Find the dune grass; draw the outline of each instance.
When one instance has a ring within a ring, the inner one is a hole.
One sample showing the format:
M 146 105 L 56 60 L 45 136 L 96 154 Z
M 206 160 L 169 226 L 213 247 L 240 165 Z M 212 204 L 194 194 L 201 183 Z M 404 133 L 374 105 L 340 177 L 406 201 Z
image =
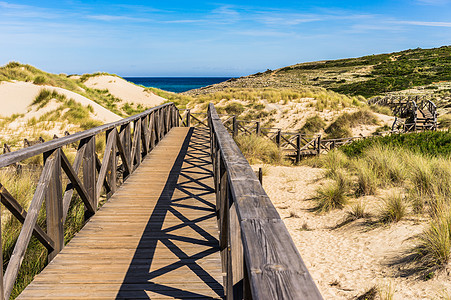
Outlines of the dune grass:
M 327 137 L 332 139 L 337 138 L 343 138 L 352 136 L 351 128 L 360 125 L 377 125 L 378 123 L 377 119 L 373 112 L 366 107 L 364 107 L 352 113 L 348 113 L 346 112 L 341 115 L 324 130 L 327 135 Z
M 451 157 L 447 154 L 449 146 L 445 143 L 441 148 L 438 142 L 435 147 L 429 147 L 425 149 L 433 149 L 433 153 L 442 153 L 437 156 L 427 152 L 421 154 L 417 149 L 422 149 L 423 145 L 411 149 L 410 144 L 414 141 L 419 141 L 418 137 L 406 138 L 408 142 L 404 145 L 400 144 L 398 136 L 392 136 L 396 144 L 385 139 L 383 143 L 364 143 L 355 147 L 351 145 L 337 149 L 319 159 L 314 160 L 315 165 L 327 168 L 326 177 L 330 177 L 341 172 L 348 172 L 352 181 L 351 186 L 357 197 L 378 194 L 381 189 L 393 190 L 388 196 L 382 197 L 376 223 L 385 224 L 397 223 L 413 213 L 421 217 L 432 219 L 424 230 L 416 239 L 416 244 L 411 250 L 415 262 L 421 271 L 442 268 L 450 261 L 451 241 L 451 177 Z M 324 204 L 319 205 L 322 210 L 327 210 L 333 206 L 327 203 L 341 202 L 345 193 L 340 191 L 338 183 L 334 182 L 331 186 L 319 189 L 318 194 Z M 354 207 L 349 214 L 349 218 L 355 214 L 356 218 L 364 214 L 363 208 Z M 349 147 L 352 151 L 342 151 L 345 147 Z M 439 133 L 443 140 L 444 133 Z M 425 137 L 430 137 L 428 132 Z M 339 204 L 335 207 L 344 206 Z
M 380 213 L 379 220 L 382 223 L 386 223 L 399 222 L 407 213 L 407 207 L 404 198 L 397 194 L 393 194 L 386 198 L 383 205 L 380 209 Z
M 417 237 L 418 243 L 413 249 L 413 253 L 417 262 L 427 270 L 434 268 L 440 268 L 450 261 L 451 247 L 451 211 L 447 209 L 436 215 L 432 220 L 427 228 Z
M 314 116 L 307 118 L 305 123 L 302 128 L 301 127 L 300 133 L 307 134 L 315 134 L 319 132 L 326 127 L 326 124 L 324 120 L 317 115 L 314 115 Z
M 327 185 L 318 189 L 317 194 L 314 198 L 317 204 L 314 211 L 322 212 L 326 212 L 335 209 L 342 209 L 348 203 L 348 199 L 347 195 L 349 191 L 350 181 L 347 175 L 343 172 L 337 172 L 335 176 L 333 181 Z
M 266 138 L 255 135 L 241 135 L 234 138 L 241 151 L 246 158 L 250 164 L 260 163 L 273 164 L 284 164 L 283 154 L 276 144 Z

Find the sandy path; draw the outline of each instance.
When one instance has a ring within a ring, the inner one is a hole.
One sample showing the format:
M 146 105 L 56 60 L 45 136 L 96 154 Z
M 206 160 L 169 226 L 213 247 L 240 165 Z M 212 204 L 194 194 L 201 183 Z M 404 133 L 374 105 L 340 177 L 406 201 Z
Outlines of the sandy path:
M 102 89 L 100 90 L 106 89 L 114 96 L 128 103 L 141 104 L 145 107 L 149 107 L 150 108 L 164 103 L 167 100 L 148 91 L 143 88 L 116 76 L 101 75 L 99 76 L 91 77 L 84 83 L 88 88 Z
M 412 245 L 411 237 L 421 232 L 424 224 L 419 224 L 413 220 L 408 219 L 392 225 L 370 228 L 361 221 L 356 221 L 338 229 L 331 229 L 337 224 L 344 220 L 346 216 L 346 210 L 337 210 L 323 214 L 318 214 L 311 211 L 315 204 L 311 199 L 315 194 L 315 190 L 326 182 L 322 177 L 323 170 L 305 166 L 295 167 L 265 167 L 267 175 L 263 177 L 263 186 L 279 212 L 287 227 L 302 257 L 325 299 L 351 299 L 362 294 L 374 285 L 378 285 L 383 290 L 393 289 L 395 299 L 438 299 L 446 295 L 446 290 L 451 291 L 451 281 L 445 273 L 439 274 L 432 279 L 427 281 L 416 279 L 412 277 L 402 277 L 395 267 L 390 267 L 389 263 L 401 255 L 407 249 Z M 380 197 L 366 197 L 363 201 L 367 203 L 369 213 L 377 213 Z M 253 166 L 255 170 L 259 166 Z

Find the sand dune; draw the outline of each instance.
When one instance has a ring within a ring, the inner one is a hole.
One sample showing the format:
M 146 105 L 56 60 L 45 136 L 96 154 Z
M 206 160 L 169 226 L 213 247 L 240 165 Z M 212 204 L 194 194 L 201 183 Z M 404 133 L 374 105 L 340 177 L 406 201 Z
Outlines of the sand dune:
M 378 286 L 383 292 L 391 289 L 394 294 L 393 299 L 449 299 L 449 294 L 445 293 L 451 289 L 451 281 L 448 268 L 443 272 L 438 273 L 430 280 L 420 280 L 413 276 L 403 276 L 396 265 L 390 266 L 391 262 L 403 257 L 404 253 L 414 244 L 412 238 L 423 230 L 424 224 L 408 217 L 395 224 L 388 226 L 380 226 L 368 227 L 363 220 L 355 221 L 339 229 L 332 228 L 346 218 L 346 210 L 334 210 L 328 213 L 318 214 L 312 211 L 316 203 L 311 200 L 317 188 L 326 183 L 323 177 L 324 170 L 305 166 L 292 167 L 276 166 L 262 166 L 267 169 L 266 174 L 263 178 L 263 186 L 285 223 L 308 269 L 325 299 L 355 299 L 373 286 Z M 377 214 L 383 194 L 373 196 L 365 196 L 364 201 L 367 212 Z M 254 171 L 263 165 L 253 165 Z
M 42 86 L 27 82 L 0 82 L 0 100 L 2 104 L 2 109 L 0 112 L 1 117 L 8 117 L 14 114 L 26 114 L 25 117 L 36 117 L 50 109 L 55 109 L 57 105 L 56 101 L 49 103 L 49 107 L 38 112 L 33 111 L 30 106 L 35 98 L 42 89 L 54 90 L 61 94 L 65 95 L 69 99 L 73 99 L 77 102 L 85 106 L 92 105 L 94 112 L 91 117 L 96 120 L 106 123 L 113 122 L 122 118 L 91 100 L 83 96 L 65 89 L 51 86 Z
M 128 103 L 141 104 L 145 107 L 153 107 L 163 103 L 167 100 L 163 98 L 145 90 L 145 89 L 116 76 L 100 75 L 101 76 L 90 77 L 84 84 L 88 87 L 102 90 L 106 89 L 114 96 L 124 101 L 124 103 Z

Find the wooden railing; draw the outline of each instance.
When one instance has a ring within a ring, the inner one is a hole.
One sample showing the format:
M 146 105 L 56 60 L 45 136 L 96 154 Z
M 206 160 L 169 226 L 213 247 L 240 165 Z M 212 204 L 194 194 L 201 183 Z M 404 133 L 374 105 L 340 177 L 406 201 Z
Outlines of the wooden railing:
M 224 126 L 229 132 L 234 137 L 241 135 L 248 135 L 253 134 L 267 138 L 277 144 L 280 148 L 285 156 L 290 158 L 297 162 L 301 161 L 301 157 L 317 155 L 320 153 L 321 135 L 310 135 L 293 132 L 286 132 L 279 128 L 267 127 L 262 127 L 262 123 L 260 121 L 252 120 L 239 120 L 236 115 L 222 114 L 217 114 Z M 203 126 L 208 126 L 208 118 L 207 113 L 194 113 L 187 109 L 180 115 L 180 119 L 183 125 L 196 127 Z
M 290 235 L 274 206 L 261 185 L 252 169 L 223 124 L 213 105 L 209 104 L 208 121 L 211 133 L 211 153 L 213 165 L 216 196 L 216 205 L 220 235 L 220 244 L 223 267 L 223 271 L 226 275 L 225 291 L 227 299 L 322 299 L 321 295 L 302 260 Z
M 42 172 L 27 212 L 4 186 L 0 184 L 1 203 L 23 224 L 11 257 L 4 273 L 0 269 L 0 299 L 8 299 L 11 293 L 30 240 L 33 234 L 47 249 L 49 261 L 53 259 L 64 247 L 64 233 L 63 226 L 75 191 L 81 199 L 86 209 L 86 219 L 96 213 L 100 196 L 103 191 L 109 195 L 113 194 L 116 190 L 118 181 L 118 162 L 121 162 L 121 175 L 124 181 L 139 166 L 142 160 L 168 132 L 171 128 L 179 125 L 179 113 L 174 104 L 168 103 L 148 110 L 144 112 L 128 118 L 67 136 L 1 155 L 0 160 L 0 168 L 6 167 L 37 155 L 43 155 L 44 159 Z M 96 136 L 106 133 L 106 144 L 101 163 L 96 152 Z M 79 143 L 74 162 L 70 163 L 63 149 L 64 146 Z M 47 231 L 40 227 L 37 223 L 39 212 L 43 203 L 45 198 L 46 221 Z M 62 176 L 64 172 L 69 180 L 63 191 L 62 185 Z

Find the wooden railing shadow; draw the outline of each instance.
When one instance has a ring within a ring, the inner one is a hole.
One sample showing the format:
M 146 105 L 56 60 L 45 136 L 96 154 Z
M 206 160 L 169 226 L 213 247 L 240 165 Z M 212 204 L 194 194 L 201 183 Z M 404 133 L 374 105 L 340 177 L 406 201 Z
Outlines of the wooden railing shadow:
M 142 283 L 141 288 L 133 291 L 133 298 L 147 298 L 148 293 L 157 294 L 170 297 L 179 298 L 206 299 L 211 297 L 188 289 L 176 288 L 169 285 L 155 283 L 159 277 L 167 275 L 180 268 L 187 267 L 192 271 L 192 276 L 196 276 L 212 290 L 219 298 L 223 297 L 223 286 L 204 269 L 198 261 L 220 251 L 218 239 L 203 229 L 198 223 L 212 218 L 216 219 L 215 204 L 205 200 L 205 196 L 214 195 L 215 191 L 209 185 L 203 184 L 203 180 L 213 177 L 212 171 L 206 166 L 211 165 L 209 150 L 209 137 L 207 129 L 191 129 L 184 142 L 181 150 L 170 172 L 164 188 L 144 231 L 121 287 L 116 298 L 129 299 L 131 295 L 129 291 L 129 283 L 136 283 L 138 277 Z M 160 263 L 155 255 L 158 243 L 164 245 L 166 249 L 176 256 L 178 261 L 170 263 L 156 269 L 151 267 L 155 263 Z M 176 241 L 188 243 L 199 246 L 199 251 L 194 254 L 185 253 L 181 247 L 177 246 Z M 169 214 L 174 216 L 182 223 L 164 229 L 164 223 Z M 181 210 L 200 211 L 202 215 L 191 220 L 191 216 L 185 216 Z M 203 238 L 197 238 L 174 233 L 180 229 L 189 229 L 193 231 L 193 236 L 199 236 Z M 182 203 L 189 198 L 190 204 Z

